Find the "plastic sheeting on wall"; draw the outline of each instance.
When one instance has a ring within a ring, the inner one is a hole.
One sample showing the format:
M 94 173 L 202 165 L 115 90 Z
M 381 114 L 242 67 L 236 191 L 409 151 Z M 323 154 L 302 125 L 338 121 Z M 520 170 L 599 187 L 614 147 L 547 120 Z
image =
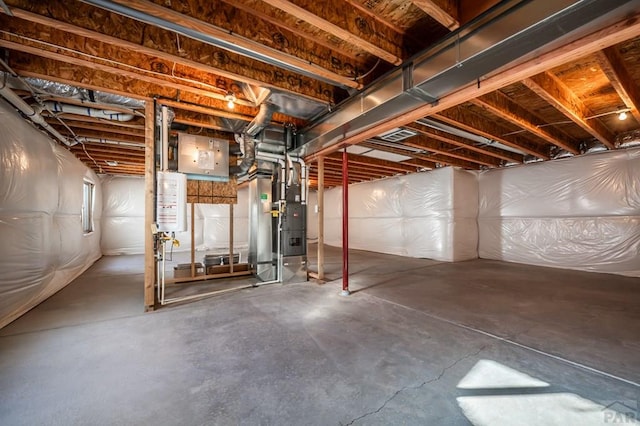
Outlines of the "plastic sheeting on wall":
M 572 158 L 485 172 L 479 176 L 480 195 L 479 226 L 480 230 L 479 255 L 484 258 L 555 267 L 640 276 L 640 149 L 629 149 L 586 155 Z
M 0 101 L 0 165 L 0 232 L 4 240 L 0 251 L 0 327 L 4 326 L 68 284 L 101 256 L 99 245 L 100 234 L 101 188 L 97 176 L 65 149 L 53 143 L 46 135 L 24 120 L 5 101 Z M 84 236 L 81 219 L 81 212 L 83 201 L 83 183 L 86 179 L 94 184 L 94 232 Z
M 103 228 L 102 243 L 102 251 L 104 255 L 144 254 L 144 178 L 111 176 L 103 179 L 104 207 L 102 224 Z M 218 205 L 196 204 L 194 209 L 195 227 L 194 233 L 196 250 L 224 251 L 229 249 L 229 205 Z M 234 207 L 234 248 L 246 250 L 248 243 L 248 189 L 240 189 L 238 193 L 238 202 Z M 180 242 L 180 246 L 172 251 L 186 251 L 191 249 L 191 204 L 187 204 L 187 232 L 176 232 L 176 237 Z
M 349 186 L 349 242 L 350 248 L 415 257 L 423 257 L 446 261 L 457 261 L 477 258 L 477 180 L 474 173 L 448 167 L 432 171 L 353 185 Z M 325 191 L 325 242 L 330 245 L 341 246 L 342 196 L 342 188 Z M 316 220 L 317 215 L 309 215 L 310 220 Z M 316 205 L 310 205 L 311 210 Z

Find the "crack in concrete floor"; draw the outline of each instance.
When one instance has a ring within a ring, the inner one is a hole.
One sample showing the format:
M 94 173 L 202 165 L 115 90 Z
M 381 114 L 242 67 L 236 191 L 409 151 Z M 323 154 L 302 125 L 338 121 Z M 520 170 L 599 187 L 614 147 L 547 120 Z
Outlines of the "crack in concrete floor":
M 461 362 L 465 360 L 478 355 L 490 345 L 483 345 L 481 348 L 474 352 L 469 353 L 459 358 L 455 361 L 441 370 L 439 375 L 434 378 L 427 380 L 416 386 L 405 386 L 398 390 L 381 405 L 375 410 L 366 413 L 360 416 L 341 426 L 352 426 L 354 423 L 367 417 L 381 412 L 389 403 L 402 393 L 409 390 L 418 390 L 429 384 L 434 383 L 442 379 L 446 372 Z

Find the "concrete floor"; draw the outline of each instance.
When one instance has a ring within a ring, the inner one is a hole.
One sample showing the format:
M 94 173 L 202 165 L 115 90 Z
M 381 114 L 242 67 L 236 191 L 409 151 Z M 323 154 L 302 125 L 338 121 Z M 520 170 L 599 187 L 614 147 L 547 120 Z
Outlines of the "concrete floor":
M 79 279 L 35 309 L 0 331 L 0 424 L 5 425 L 255 425 L 349 425 L 353 424 L 382 425 L 582 425 L 637 424 L 640 388 L 640 279 L 544 268 L 482 260 L 452 264 L 351 251 L 351 297 L 339 296 L 341 279 L 320 285 L 313 282 L 259 287 L 169 307 L 147 314 L 142 314 L 142 256 L 103 257 Z M 340 278 L 340 249 L 327 247 L 326 264 L 328 279 Z M 236 280 L 213 284 L 217 287 L 239 285 Z

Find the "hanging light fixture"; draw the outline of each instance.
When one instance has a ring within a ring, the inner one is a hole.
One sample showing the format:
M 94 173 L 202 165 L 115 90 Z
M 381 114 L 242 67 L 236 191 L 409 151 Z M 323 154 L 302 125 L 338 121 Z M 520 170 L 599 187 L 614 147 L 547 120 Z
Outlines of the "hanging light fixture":
M 227 106 L 229 109 L 233 109 L 235 107 L 236 97 L 233 92 L 229 91 L 225 96 L 225 100 L 227 101 Z
M 628 116 L 626 111 L 621 111 L 618 116 L 618 119 L 621 121 L 626 120 L 627 116 Z

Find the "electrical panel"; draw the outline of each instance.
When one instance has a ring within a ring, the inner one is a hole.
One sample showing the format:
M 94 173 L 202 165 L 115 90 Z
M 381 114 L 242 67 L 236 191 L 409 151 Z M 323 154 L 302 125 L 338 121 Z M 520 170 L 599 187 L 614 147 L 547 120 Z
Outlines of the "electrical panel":
M 191 178 L 198 179 L 198 176 L 207 177 L 205 176 L 224 178 L 229 178 L 229 142 L 225 140 L 183 133 L 178 133 L 178 171 L 189 174 Z

